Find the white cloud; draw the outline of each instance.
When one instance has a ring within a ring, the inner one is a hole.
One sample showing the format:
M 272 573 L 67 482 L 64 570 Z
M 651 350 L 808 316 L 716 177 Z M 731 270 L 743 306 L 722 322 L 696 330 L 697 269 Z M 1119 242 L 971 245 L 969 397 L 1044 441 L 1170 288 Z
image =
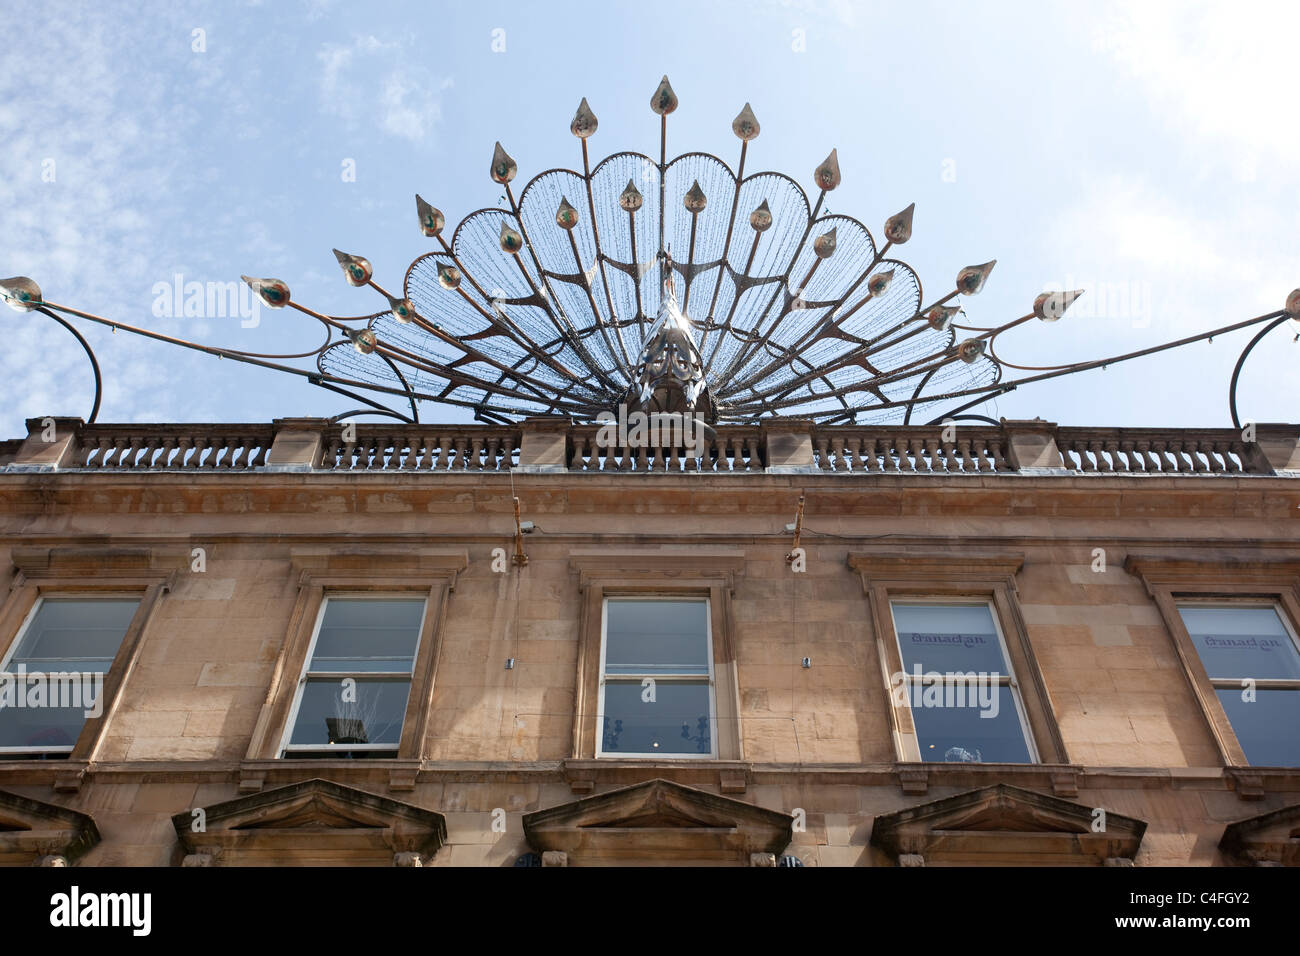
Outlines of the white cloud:
M 1195 135 L 1202 142 L 1225 152 L 1242 180 L 1252 180 L 1259 153 L 1294 169 L 1300 165 L 1300 98 L 1295 71 L 1295 44 L 1300 32 L 1300 4 L 1274 2 L 1197 4 L 1181 1 L 1115 5 L 1094 34 L 1094 47 L 1117 62 L 1150 100 L 1156 116 Z
M 372 116 L 385 133 L 415 142 L 427 142 L 441 117 L 441 93 L 452 85 L 449 78 L 438 80 L 429 70 L 408 61 L 416 54 L 411 40 L 386 42 L 371 35 L 355 37 L 351 45 L 326 43 L 316 55 L 321 65 L 320 93 L 323 110 L 355 126 Z M 376 69 L 374 57 L 393 63 L 389 70 Z

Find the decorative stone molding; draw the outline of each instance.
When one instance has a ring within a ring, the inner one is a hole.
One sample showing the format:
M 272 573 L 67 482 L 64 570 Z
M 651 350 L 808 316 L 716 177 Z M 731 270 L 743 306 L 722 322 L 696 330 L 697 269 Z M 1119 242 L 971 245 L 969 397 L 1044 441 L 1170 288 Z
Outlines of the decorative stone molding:
M 92 817 L 84 813 L 0 789 L 0 866 L 25 865 L 48 866 L 67 866 L 100 842 L 100 834 Z
M 330 424 L 329 420 L 321 418 L 284 418 L 273 420 L 274 438 L 263 470 L 275 472 L 300 471 L 310 471 L 321 466 L 324 448 L 324 431 Z
M 85 424 L 82 418 L 46 416 L 26 420 L 28 435 L 23 441 L 13 459 L 6 469 L 12 472 L 32 472 L 55 471 L 76 466 L 81 444 L 81 434 Z
M 813 423 L 809 420 L 787 419 L 764 419 L 761 424 L 761 439 L 766 452 L 766 472 L 770 474 L 816 474 L 819 470 L 814 459 L 812 439 Z
M 447 839 L 443 814 L 321 779 L 313 780 L 237 798 L 206 808 L 205 830 L 196 833 L 192 828 L 193 816 L 188 809 L 173 816 L 171 821 L 186 855 L 210 855 L 214 864 L 191 863 L 187 865 L 354 865 L 392 862 L 396 865 L 422 865 L 423 859 L 432 858 Z M 410 861 L 419 856 L 421 864 Z
M 448 579 L 448 589 L 454 591 L 457 574 L 469 566 L 468 551 L 463 548 L 432 548 L 339 547 L 297 547 L 290 551 L 290 563 L 302 586 L 343 587 L 363 587 L 372 582 L 385 589 L 395 583 L 427 583 L 431 587 L 437 580 Z
M 670 863 L 710 862 L 750 865 L 753 853 L 773 855 L 773 860 L 788 845 L 792 834 L 793 816 L 659 779 L 655 779 L 524 815 L 524 832 L 532 848 L 543 853 L 544 866 L 547 852 L 560 851 L 576 864 L 642 861 Z
M 546 851 L 541 854 L 542 864 L 543 867 L 568 867 L 568 857 L 566 853 L 561 851 Z
M 680 580 L 684 583 L 698 584 L 717 580 L 733 597 L 737 579 L 744 574 L 746 559 L 743 549 L 692 548 L 677 550 L 668 549 L 625 551 L 598 549 L 571 550 L 569 565 L 578 575 L 579 588 L 585 590 L 593 585 L 615 580 L 632 583 L 639 579 L 660 583 Z
M 1001 422 L 1007 437 L 1007 455 L 1013 469 L 1026 473 L 1056 474 L 1065 472 L 1063 459 L 1056 442 L 1057 424 L 1038 419 L 1028 420 L 1010 420 L 1002 417 Z
M 161 583 L 169 587 L 176 572 L 189 567 L 191 556 L 189 547 L 126 547 L 113 544 L 106 538 L 102 547 L 17 547 L 12 550 L 10 559 L 22 577 L 22 583 L 48 583 L 94 581 L 110 581 L 122 586 Z
M 775 853 L 757 852 L 751 853 L 749 865 L 753 867 L 767 867 L 776 868 L 777 858 Z
M 567 417 L 533 417 L 524 419 L 521 425 L 522 431 L 519 460 L 516 470 L 522 473 L 564 473 L 568 466 L 568 436 L 571 423 Z
M 1300 804 L 1285 807 L 1235 822 L 1227 826 L 1219 842 L 1219 848 L 1231 861 L 1246 865 L 1300 866 L 1300 840 L 1296 837 L 1300 829 Z
M 747 788 L 747 773 L 742 769 L 724 770 L 719 772 L 719 788 L 721 793 L 744 793 Z
M 1054 865 L 1099 865 L 1112 858 L 1132 859 L 1138 851 L 1147 823 L 1107 811 L 1104 832 L 1094 832 L 1093 808 L 1000 783 L 876 817 L 870 841 L 903 865 L 1008 863 Z M 923 863 L 903 860 L 907 856 L 923 857 Z

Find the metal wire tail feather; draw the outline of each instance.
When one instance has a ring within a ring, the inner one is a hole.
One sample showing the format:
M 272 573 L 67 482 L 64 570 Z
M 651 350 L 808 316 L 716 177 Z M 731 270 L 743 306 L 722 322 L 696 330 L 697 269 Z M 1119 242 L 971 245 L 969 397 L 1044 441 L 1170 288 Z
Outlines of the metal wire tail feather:
M 837 149 L 811 170 L 812 192 L 781 172 L 746 173 L 749 150 L 761 128 L 748 102 L 731 123 L 740 146 L 736 166 L 703 151 L 667 158 L 668 121 L 681 104 L 665 76 L 650 100 L 659 134 L 657 156 L 617 151 L 592 166 L 587 146 L 599 123 L 585 98 L 569 124 L 581 150 L 581 169 L 545 169 L 515 192 L 518 161 L 496 142 L 487 173 L 504 192 L 505 208 L 483 208 L 468 215 L 447 239 L 444 213 L 420 196 L 414 197 L 420 233 L 438 245 L 409 265 L 399 292 L 378 285 L 371 262 L 360 254 L 332 250 L 347 283 L 377 291 L 384 305 L 374 313 L 345 317 L 323 314 L 298 303 L 282 278 L 243 277 L 265 307 L 293 310 L 325 326 L 325 342 L 291 354 L 262 354 L 190 342 L 50 302 L 28 276 L 0 280 L 0 293 L 15 309 L 40 312 L 70 329 L 90 355 L 98 386 L 91 421 L 99 409 L 99 370 L 92 351 L 61 313 L 203 352 L 292 374 L 362 403 L 335 418 L 376 414 L 414 423 L 425 401 L 469 409 L 477 420 L 498 424 L 536 415 L 561 415 L 585 421 L 616 410 L 686 413 L 709 422 L 751 422 L 767 416 L 792 416 L 829 424 L 930 420 L 956 415 L 1024 384 L 1124 361 L 1249 326 L 1300 318 L 1300 289 L 1277 312 L 1123 355 L 1046 367 L 1017 366 L 997 354 L 998 336 L 1031 320 L 1058 321 L 1082 292 L 1049 290 L 1036 297 L 1028 314 L 999 325 L 965 325 L 964 307 L 989 281 L 995 260 L 958 268 L 952 286 L 927 302 L 917 272 L 891 253 L 913 237 L 914 203 L 885 219 L 879 241 L 859 219 L 825 211 L 827 195 L 843 181 Z M 1229 401 L 1235 418 L 1235 373 Z

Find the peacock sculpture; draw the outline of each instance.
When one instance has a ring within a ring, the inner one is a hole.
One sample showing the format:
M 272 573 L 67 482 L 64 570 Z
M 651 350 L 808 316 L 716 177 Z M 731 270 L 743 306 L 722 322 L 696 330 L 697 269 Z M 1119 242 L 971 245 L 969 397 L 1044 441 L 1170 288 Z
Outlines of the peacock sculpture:
M 993 260 L 960 268 L 950 289 L 926 303 L 918 274 L 896 254 L 912 236 L 914 204 L 885 219 L 878 239 L 858 218 L 826 211 L 827 197 L 842 181 L 835 149 L 812 172 L 813 191 L 779 172 L 747 172 L 748 152 L 761 127 L 748 103 L 731 123 L 740 145 L 736 168 L 705 152 L 667 156 L 668 119 L 680 103 L 665 75 L 649 102 L 659 121 L 658 159 L 636 152 L 616 152 L 592 166 L 588 145 L 599 123 L 584 97 L 569 126 L 581 145 L 582 170 L 552 169 L 537 174 L 516 194 L 517 163 L 498 142 L 491 159 L 490 178 L 504 188 L 506 208 L 483 208 L 468 215 L 448 239 L 444 214 L 418 194 L 415 199 L 420 231 L 439 246 L 410 264 L 399 294 L 380 287 L 367 258 L 334 250 L 348 283 L 373 288 L 388 301 L 376 314 L 337 318 L 300 305 L 282 279 L 243 277 L 267 307 L 295 309 L 327 326 L 326 342 L 314 350 L 285 355 L 259 354 L 192 343 L 47 302 L 35 282 L 22 276 L 0 282 L 0 292 L 16 309 L 39 310 L 69 328 L 89 348 L 60 312 L 224 357 L 292 373 L 364 403 L 336 418 L 372 413 L 418 422 L 423 401 L 463 407 L 481 421 L 502 423 L 540 414 L 589 420 L 617 410 L 684 413 L 711 423 L 751 422 L 766 416 L 789 416 L 827 424 L 982 416 L 961 413 L 1021 384 L 1095 368 L 1267 321 L 1241 358 L 1271 329 L 1300 315 L 1300 289 L 1292 293 L 1283 310 L 1125 355 L 1048 367 L 1017 366 L 996 355 L 998 335 L 1032 320 L 1057 321 L 1081 291 L 1044 291 L 1026 315 L 998 326 L 967 325 L 963 304 L 981 291 L 995 265 Z M 1034 373 L 1008 380 L 1006 370 Z

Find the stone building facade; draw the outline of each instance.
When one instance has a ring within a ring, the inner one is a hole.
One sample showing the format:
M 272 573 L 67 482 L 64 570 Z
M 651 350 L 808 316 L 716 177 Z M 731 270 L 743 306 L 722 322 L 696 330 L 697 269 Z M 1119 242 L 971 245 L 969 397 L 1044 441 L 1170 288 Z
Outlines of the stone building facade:
M 250 425 L 87 425 L 72 419 L 32 419 L 29 436 L 0 444 L 0 681 L 28 690 L 41 671 L 88 673 L 102 688 L 89 716 L 12 695 L 0 702 L 0 861 L 74 866 L 311 864 L 394 865 L 1295 865 L 1300 809 L 1300 425 L 1257 425 L 1253 442 L 1230 430 L 1064 428 L 1038 420 L 952 427 L 815 426 L 798 420 L 719 428 L 698 459 L 677 450 L 602 448 L 595 426 L 532 418 L 516 426 L 343 426 L 309 418 Z M 944 702 L 955 687 L 980 705 Z

